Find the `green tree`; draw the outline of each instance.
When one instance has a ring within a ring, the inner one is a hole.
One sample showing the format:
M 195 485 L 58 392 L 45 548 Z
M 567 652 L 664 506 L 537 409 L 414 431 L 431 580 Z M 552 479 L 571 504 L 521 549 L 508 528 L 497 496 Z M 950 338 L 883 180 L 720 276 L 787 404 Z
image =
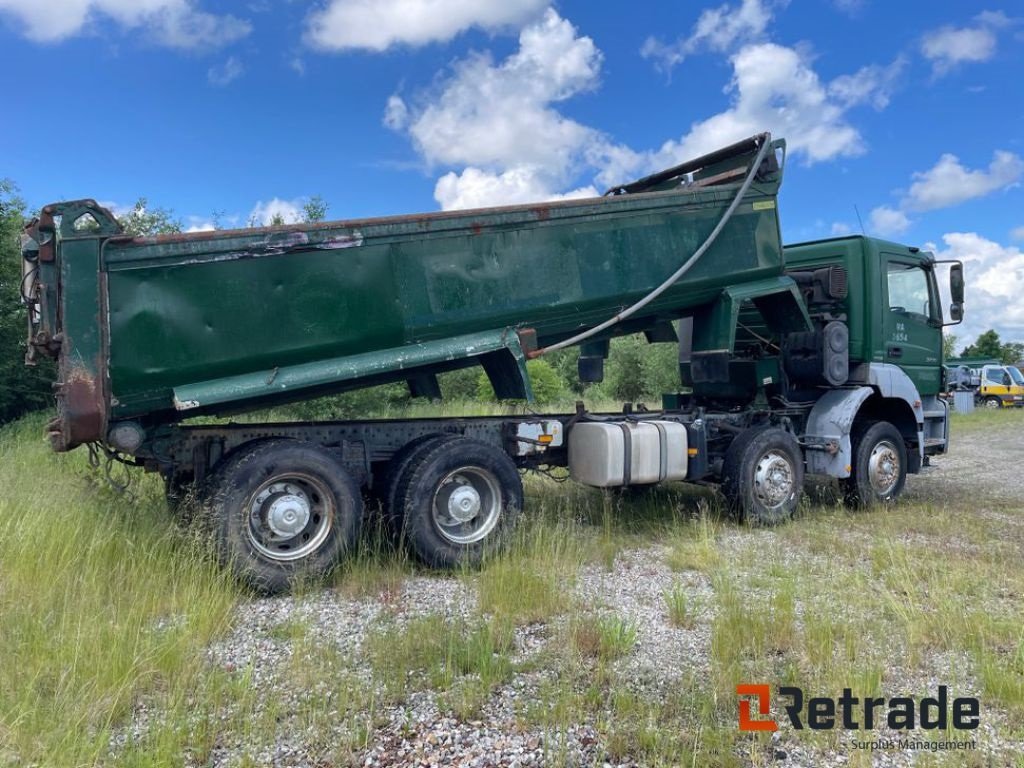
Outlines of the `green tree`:
M 162 208 L 149 206 L 146 198 L 140 197 L 135 203 L 131 210 L 116 218 L 127 234 L 135 236 L 148 236 L 178 233 L 182 231 L 182 222 L 175 217 L 172 211 Z
M 976 357 L 1002 359 L 1003 351 L 1003 347 L 998 334 L 994 329 L 989 329 L 978 336 L 974 344 L 967 346 L 961 353 L 961 357 Z
M 589 393 L 591 397 L 604 397 L 625 402 L 635 402 L 660 398 L 661 394 L 678 391 L 680 386 L 678 367 L 678 345 L 669 343 L 649 344 L 643 335 L 637 334 L 612 340 L 610 354 L 605 364 L 605 377 L 602 383 L 594 386 Z
M 302 204 L 302 221 L 310 223 L 320 222 L 325 221 L 329 206 L 324 200 L 322 196 L 318 194 L 311 197 Z
M 475 400 L 477 396 L 477 387 L 480 367 L 475 365 L 461 369 L 440 374 L 438 378 L 443 400 L 448 401 L 460 401 Z
M 1005 364 L 1015 364 L 1024 361 L 1024 343 L 1018 342 L 1007 342 L 1002 345 L 1001 361 Z
M 955 352 L 958 341 L 957 335 L 950 333 L 943 333 L 943 360 L 945 360 L 956 357 L 956 352 Z
M 527 360 L 527 369 L 535 398 L 538 403 L 549 403 L 565 397 L 567 393 L 563 381 L 553 367 L 542 359 Z M 495 396 L 493 388 L 485 372 L 479 371 L 477 381 L 477 398 L 481 400 L 494 400 Z
M 22 266 L 20 234 L 24 224 L 24 203 L 17 195 L 16 187 L 9 180 L 0 180 L 0 423 L 15 419 L 27 412 L 52 405 L 51 383 L 55 378 L 52 361 L 45 359 L 34 368 L 26 367 L 24 361 L 27 345 L 27 310 L 21 299 L 22 280 Z

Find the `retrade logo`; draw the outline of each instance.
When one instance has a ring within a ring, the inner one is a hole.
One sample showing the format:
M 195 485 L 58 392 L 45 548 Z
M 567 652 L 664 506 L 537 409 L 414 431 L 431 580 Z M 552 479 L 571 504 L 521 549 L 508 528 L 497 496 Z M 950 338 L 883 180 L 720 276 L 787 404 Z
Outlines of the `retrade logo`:
M 883 726 L 895 731 L 907 731 L 919 728 L 926 730 L 945 730 L 951 727 L 958 730 L 973 730 L 979 727 L 980 701 L 973 697 L 960 697 L 950 700 L 947 686 L 939 685 L 936 696 L 925 696 L 918 701 L 908 696 L 899 696 L 887 699 L 883 697 L 855 697 L 850 688 L 844 688 L 840 698 L 818 697 L 805 698 L 803 689 L 793 686 L 780 686 L 777 690 L 790 725 L 795 729 L 830 730 L 837 728 L 848 730 L 872 730 Z M 735 688 L 738 696 L 739 726 L 740 731 L 777 731 L 779 723 L 771 717 L 771 692 L 769 684 L 740 684 Z M 756 705 L 757 718 L 752 713 Z
M 778 727 L 777 723 L 771 719 L 754 720 L 751 716 L 751 699 L 741 698 L 739 702 L 739 727 L 741 731 L 776 731 Z M 756 697 L 758 714 L 763 717 L 770 714 L 770 687 L 766 684 L 739 684 L 736 689 L 738 696 L 751 696 Z

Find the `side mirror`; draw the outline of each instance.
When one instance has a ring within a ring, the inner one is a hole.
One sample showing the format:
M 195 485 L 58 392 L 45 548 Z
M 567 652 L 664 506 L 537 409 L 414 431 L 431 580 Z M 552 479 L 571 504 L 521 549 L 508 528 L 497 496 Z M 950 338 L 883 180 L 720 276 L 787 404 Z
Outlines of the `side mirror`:
M 964 301 L 964 276 L 963 265 L 960 263 L 953 263 L 950 269 L 950 293 L 953 303 L 962 305 Z
M 963 320 L 963 305 L 959 303 L 952 303 L 949 308 L 949 320 L 957 324 Z

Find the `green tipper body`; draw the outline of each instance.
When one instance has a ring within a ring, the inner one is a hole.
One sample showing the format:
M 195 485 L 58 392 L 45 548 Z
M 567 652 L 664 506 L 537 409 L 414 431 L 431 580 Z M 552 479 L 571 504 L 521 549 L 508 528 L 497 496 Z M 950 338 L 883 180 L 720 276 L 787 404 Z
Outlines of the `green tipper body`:
M 597 198 L 544 204 L 314 224 L 138 238 L 124 236 L 109 213 L 89 200 L 47 206 L 31 233 L 39 242 L 40 313 L 31 331 L 34 349 L 60 355 L 59 418 L 51 429 L 58 449 L 104 438 L 114 421 L 129 419 L 151 425 L 203 413 L 220 413 L 395 380 L 415 382 L 423 376 L 480 362 L 505 394 L 530 394 L 523 360 L 533 348 L 556 342 L 609 318 L 656 287 L 699 247 L 724 214 L 766 134 Z M 604 336 L 655 328 L 714 301 L 730 286 L 768 281 L 768 291 L 795 294 L 785 276 L 776 201 L 782 174 L 783 142 L 776 142 L 740 205 L 710 249 L 685 277 L 633 318 Z M 85 213 L 99 225 L 82 228 Z

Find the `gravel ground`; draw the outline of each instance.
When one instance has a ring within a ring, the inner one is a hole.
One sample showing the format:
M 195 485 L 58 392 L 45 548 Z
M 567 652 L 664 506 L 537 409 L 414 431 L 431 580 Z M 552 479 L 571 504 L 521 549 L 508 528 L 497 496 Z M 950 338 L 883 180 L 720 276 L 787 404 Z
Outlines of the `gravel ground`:
M 604 765 L 602 737 L 594 722 L 578 722 L 556 736 L 524 725 L 521 715 L 551 672 L 528 667 L 494 691 L 475 719 L 456 719 L 433 690 L 414 693 L 401 703 L 383 703 L 375 713 L 364 747 L 356 753 L 353 764 L 365 766 L 489 766 Z M 229 672 L 247 670 L 255 687 L 280 685 L 295 648 L 285 628 L 299 624 L 353 662 L 348 672 L 353 685 L 374 688 L 372 673 L 357 661 L 369 633 L 386 621 L 399 626 L 415 617 L 440 612 L 453 621 L 476 615 L 476 598 L 472 583 L 455 576 L 420 575 L 404 580 L 400 592 L 384 602 L 373 598 L 351 598 L 331 589 L 301 597 L 258 600 L 239 606 L 232 633 L 208 650 L 209 665 Z M 613 669 L 636 692 L 656 697 L 686 677 L 701 680 L 709 674 L 714 595 L 708 576 L 694 571 L 674 572 L 666 566 L 664 545 L 621 551 L 610 568 L 590 564 L 582 568 L 566 601 L 574 600 L 596 614 L 614 614 L 636 624 L 637 638 L 633 651 L 614 662 Z M 1024 450 L 1024 434 L 1003 430 L 966 432 L 955 437 L 951 454 L 938 460 L 935 470 L 909 480 L 907 499 L 921 501 L 969 500 L 972 508 L 1015 526 L 1024 524 L 1006 505 L 1024 499 L 1024 486 L 1018 472 L 1007 472 L 1007 458 Z M 220 744 L 206 764 L 216 766 L 238 765 L 244 757 L 257 765 L 304 766 L 332 765 L 309 747 L 309 735 L 299 732 L 269 748 L 253 749 L 241 742 Z M 955 668 L 958 691 L 978 691 L 966 657 L 936 656 L 909 673 L 891 661 L 899 658 L 898 640 L 887 647 L 886 688 L 914 691 L 934 688 Z M 776 733 L 770 748 L 743 758 L 751 763 L 792 766 L 845 765 L 851 761 L 850 739 L 828 749 L 783 730 Z M 743 558 L 768 553 L 827 570 L 828 554 L 786 548 L 774 532 L 729 528 L 718 544 L 725 557 Z M 970 758 L 983 765 L 1012 765 L 1024 751 L 1024 744 L 1004 742 L 996 730 L 1006 731 L 1005 714 L 987 711 L 982 729 L 973 734 L 980 747 Z M 552 626 L 534 625 L 516 630 L 513 661 L 522 662 L 539 654 L 560 638 L 557 619 Z M 668 619 L 664 593 L 681 584 L 696 614 L 691 628 L 673 627 Z M 132 726 L 119 736 L 115 746 L 143 735 L 156 715 L 141 705 Z M 878 766 L 914 765 L 913 751 L 876 751 L 872 763 Z M 285 710 L 300 703 L 305 693 L 294 689 L 282 694 Z M 339 721 L 327 739 L 346 737 L 345 723 Z M 896 737 L 877 730 L 873 738 Z M 931 738 L 920 730 L 914 736 Z

